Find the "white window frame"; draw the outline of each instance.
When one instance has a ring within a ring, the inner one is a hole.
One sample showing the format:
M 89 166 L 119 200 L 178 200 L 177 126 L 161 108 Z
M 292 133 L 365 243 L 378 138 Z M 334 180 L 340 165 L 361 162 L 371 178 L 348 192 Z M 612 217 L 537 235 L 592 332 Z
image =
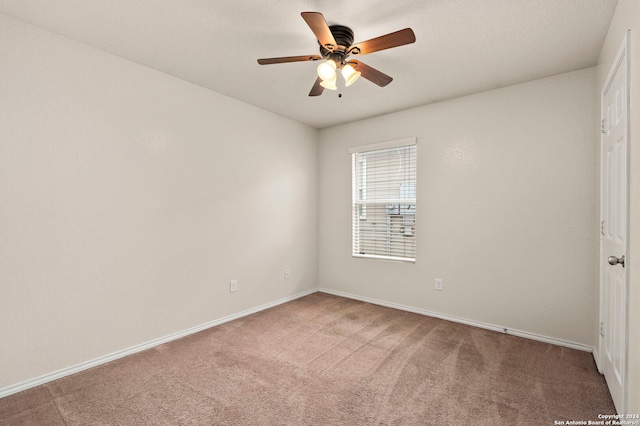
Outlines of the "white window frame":
M 414 257 L 389 256 L 378 254 L 364 254 L 360 253 L 360 221 L 366 219 L 367 211 L 367 204 L 380 204 L 384 203 L 394 205 L 410 204 L 416 207 L 416 195 L 415 190 L 411 191 L 414 198 L 403 197 L 390 199 L 377 199 L 370 201 L 361 198 L 366 198 L 367 187 L 360 187 L 361 179 L 361 173 L 367 173 L 360 170 L 362 162 L 367 160 L 354 154 L 364 153 L 373 151 L 384 150 L 399 147 L 416 146 L 416 137 L 403 139 L 349 148 L 348 152 L 352 157 L 352 255 L 353 257 L 390 260 L 410 262 L 415 262 L 415 250 Z M 417 185 L 417 171 L 416 176 L 412 182 L 414 186 Z M 417 156 L 417 146 L 416 147 L 416 158 Z M 363 183 L 366 185 L 366 178 Z M 412 238 L 415 238 L 415 231 Z

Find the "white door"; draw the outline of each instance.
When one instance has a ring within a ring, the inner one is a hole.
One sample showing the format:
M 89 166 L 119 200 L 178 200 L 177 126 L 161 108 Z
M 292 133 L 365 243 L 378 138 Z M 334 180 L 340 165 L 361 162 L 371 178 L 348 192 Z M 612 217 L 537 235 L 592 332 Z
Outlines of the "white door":
M 600 321 L 600 344 L 601 370 L 605 377 L 618 413 L 624 413 L 626 409 L 625 396 L 626 392 L 627 310 L 627 284 L 625 263 L 627 250 L 627 201 L 628 197 L 627 180 L 628 126 L 628 67 L 627 44 L 626 37 L 602 91 L 601 110 L 602 123 L 601 154 L 602 175 L 601 180 L 601 235 Z

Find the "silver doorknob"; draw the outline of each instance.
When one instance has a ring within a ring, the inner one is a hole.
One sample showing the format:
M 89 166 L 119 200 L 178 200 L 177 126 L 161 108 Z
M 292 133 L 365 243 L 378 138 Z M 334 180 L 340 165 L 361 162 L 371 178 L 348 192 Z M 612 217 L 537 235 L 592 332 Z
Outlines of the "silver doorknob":
M 620 264 L 623 268 L 625 265 L 625 257 L 624 255 L 620 258 L 618 258 L 614 256 L 609 256 L 608 259 L 608 263 L 613 266 Z

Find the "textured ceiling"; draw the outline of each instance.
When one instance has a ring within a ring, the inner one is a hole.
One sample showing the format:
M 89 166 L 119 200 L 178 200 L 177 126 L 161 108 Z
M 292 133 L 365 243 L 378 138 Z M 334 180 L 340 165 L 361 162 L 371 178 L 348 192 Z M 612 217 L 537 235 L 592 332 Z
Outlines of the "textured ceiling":
M 383 0 L 284 1 L 136 0 L 0 0 L 0 12 L 136 62 L 317 128 L 321 128 L 514 84 L 595 65 L 617 0 L 401 0 L 394 2 Z M 353 28 L 356 43 L 408 27 L 414 30 L 417 41 L 413 44 L 360 56 L 360 60 L 395 78 L 388 86 L 381 88 L 363 79 L 343 90 L 342 98 L 327 89 L 321 97 L 307 97 L 316 77 L 316 63 L 306 62 L 260 66 L 257 58 L 318 54 L 316 38 L 299 14 L 303 11 L 321 11 L 329 24 L 340 24 Z

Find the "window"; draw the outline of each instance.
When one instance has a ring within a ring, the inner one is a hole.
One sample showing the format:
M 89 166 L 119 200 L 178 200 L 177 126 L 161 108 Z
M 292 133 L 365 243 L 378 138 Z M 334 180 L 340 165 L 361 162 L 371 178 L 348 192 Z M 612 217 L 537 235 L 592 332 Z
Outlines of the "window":
M 416 138 L 399 140 L 349 149 L 352 157 L 352 256 L 411 261 L 415 261 L 416 171 Z

